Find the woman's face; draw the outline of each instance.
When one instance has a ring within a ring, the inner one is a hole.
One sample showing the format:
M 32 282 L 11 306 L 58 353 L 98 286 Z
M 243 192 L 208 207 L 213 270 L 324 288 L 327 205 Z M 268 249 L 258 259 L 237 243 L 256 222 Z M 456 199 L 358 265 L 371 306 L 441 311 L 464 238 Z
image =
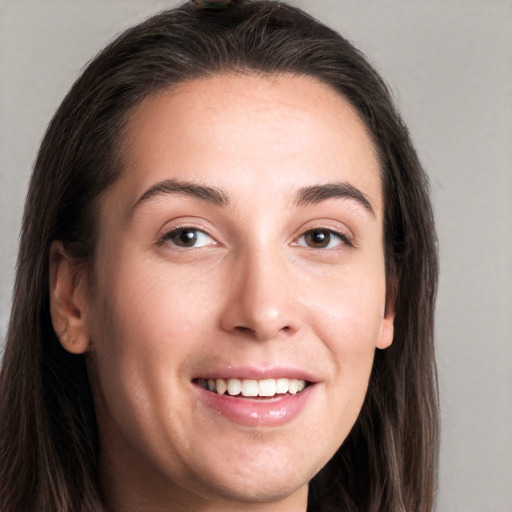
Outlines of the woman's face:
M 129 118 L 122 142 L 124 165 L 122 176 L 105 196 L 100 209 L 98 250 L 95 265 L 96 284 L 83 311 L 84 333 L 90 341 L 88 363 L 100 434 L 100 476 L 107 499 L 118 509 L 179 510 L 249 510 L 252 503 L 257 510 L 305 510 L 308 481 L 324 466 L 344 440 L 356 420 L 366 392 L 375 349 L 388 347 L 392 338 L 392 308 L 387 309 L 383 244 L 383 202 L 378 161 L 365 127 L 348 103 L 330 88 L 309 77 L 281 76 L 224 75 L 189 82 L 165 91 L 141 104 Z

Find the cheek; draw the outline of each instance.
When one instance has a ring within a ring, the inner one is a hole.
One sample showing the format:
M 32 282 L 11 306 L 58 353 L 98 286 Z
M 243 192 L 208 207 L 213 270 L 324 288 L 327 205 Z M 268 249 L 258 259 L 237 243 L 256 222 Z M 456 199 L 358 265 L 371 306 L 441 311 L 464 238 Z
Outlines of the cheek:
M 310 311 L 312 316 L 311 323 L 320 331 L 319 335 L 330 347 L 333 353 L 343 350 L 356 353 L 374 349 L 379 334 L 385 307 L 385 275 L 367 275 L 354 272 L 350 272 L 327 284 L 310 297 L 305 309 Z
M 189 286 L 166 280 L 164 275 L 135 272 L 133 267 L 126 266 L 110 273 L 109 286 L 104 288 L 95 305 L 94 323 L 91 329 L 93 340 L 93 350 L 91 357 L 93 391 L 97 410 L 98 423 L 101 427 L 104 438 L 126 439 L 129 445 L 153 454 L 158 453 L 162 446 L 182 446 L 184 451 L 188 445 L 187 431 L 190 424 L 191 408 L 183 400 L 187 396 L 180 374 L 200 342 L 197 318 L 206 321 L 191 305 L 201 303 L 193 300 L 193 291 Z M 113 450 L 118 446 L 120 452 L 124 452 L 125 446 L 120 440 L 112 441 Z M 172 429 L 165 423 L 172 417 Z M 181 416 L 174 413 L 171 409 L 183 411 Z M 172 432 L 173 443 L 166 438 Z M 171 457 L 172 464 L 176 464 L 176 459 Z
M 117 265 L 105 269 L 103 283 L 99 288 L 92 313 L 90 330 L 93 343 L 93 359 L 105 398 L 115 397 L 117 402 L 133 403 L 133 407 L 157 410 L 162 390 L 175 395 L 174 400 L 179 401 L 179 377 L 194 351 L 201 350 L 204 344 L 212 341 L 204 333 L 213 330 L 215 323 L 214 311 L 218 300 L 214 281 L 196 273 L 169 272 L 167 265 L 156 265 L 151 261 L 143 262 L 114 256 Z
M 317 337 L 322 340 L 324 349 L 331 359 L 333 370 L 330 383 L 340 402 L 352 410 L 351 414 L 356 416 L 364 399 L 372 367 L 383 318 L 385 301 L 385 280 L 383 276 L 374 276 L 364 277 L 355 273 L 344 277 L 328 288 L 320 295 L 312 299 L 317 306 L 311 305 L 308 309 L 315 312 L 311 323 Z
M 186 344 L 180 342 L 180 334 L 192 331 L 208 317 L 211 306 L 214 302 L 215 292 L 206 276 L 199 276 L 192 272 L 170 272 L 166 265 L 156 265 L 149 257 L 147 263 L 137 261 L 124 263 L 122 258 L 113 257 L 113 261 L 119 262 L 119 266 L 110 269 L 105 284 L 99 295 L 103 298 L 99 302 L 98 318 L 104 317 L 103 312 L 108 310 L 110 316 L 115 316 L 117 328 L 124 332 L 126 339 L 113 339 L 107 342 L 113 345 L 117 343 L 123 346 L 129 345 L 131 339 L 134 344 L 140 343 L 148 350 L 156 349 L 163 344 L 175 344 L 178 350 Z M 135 332 L 145 332 L 142 338 L 135 336 Z M 160 338 L 157 343 L 153 341 L 155 337 Z M 105 318 L 107 326 L 110 319 Z

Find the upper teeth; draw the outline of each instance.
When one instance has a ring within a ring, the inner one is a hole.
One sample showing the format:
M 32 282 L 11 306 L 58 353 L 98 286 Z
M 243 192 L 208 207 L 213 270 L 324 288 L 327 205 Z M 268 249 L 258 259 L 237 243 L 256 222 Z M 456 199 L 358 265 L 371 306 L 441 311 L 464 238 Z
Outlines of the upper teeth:
M 278 394 L 287 394 L 285 393 L 295 394 L 303 390 L 306 386 L 306 381 L 298 379 L 291 379 L 285 378 L 257 380 L 249 379 L 219 379 L 199 379 L 198 381 L 203 387 L 220 395 L 227 393 L 232 396 L 241 395 L 247 397 L 272 397 Z

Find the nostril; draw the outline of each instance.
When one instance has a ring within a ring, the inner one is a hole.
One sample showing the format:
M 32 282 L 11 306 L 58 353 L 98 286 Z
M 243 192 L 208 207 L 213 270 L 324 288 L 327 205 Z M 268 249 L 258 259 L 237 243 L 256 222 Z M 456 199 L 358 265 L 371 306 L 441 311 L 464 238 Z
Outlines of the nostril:
M 250 328 L 245 326 L 236 326 L 235 330 L 245 333 L 252 333 L 254 332 L 253 329 Z
M 281 334 L 289 334 L 292 330 L 291 326 L 287 325 L 277 329 L 273 329 L 269 326 L 268 330 L 264 328 L 257 329 L 241 325 L 235 327 L 235 331 L 250 337 L 261 340 L 277 337 Z

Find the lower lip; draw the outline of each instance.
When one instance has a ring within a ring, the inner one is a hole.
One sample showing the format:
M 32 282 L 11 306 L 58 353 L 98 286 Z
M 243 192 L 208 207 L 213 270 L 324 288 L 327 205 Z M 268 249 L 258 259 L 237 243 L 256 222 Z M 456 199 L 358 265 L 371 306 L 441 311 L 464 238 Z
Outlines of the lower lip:
M 275 398 L 267 399 L 249 399 L 218 394 L 207 390 L 201 386 L 196 384 L 195 387 L 200 401 L 231 421 L 246 426 L 278 426 L 283 425 L 293 420 L 306 406 L 307 402 L 311 399 L 315 385 L 310 385 L 300 392 L 294 395 L 286 395 Z

